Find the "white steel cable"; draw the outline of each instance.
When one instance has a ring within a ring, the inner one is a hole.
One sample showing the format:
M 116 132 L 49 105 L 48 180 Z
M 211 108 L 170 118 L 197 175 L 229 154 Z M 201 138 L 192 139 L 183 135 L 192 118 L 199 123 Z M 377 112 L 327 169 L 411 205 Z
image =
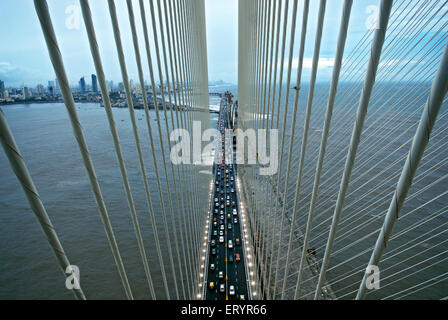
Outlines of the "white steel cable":
M 300 290 L 303 269 L 306 255 L 307 255 L 308 245 L 317 198 L 323 162 L 325 155 L 331 121 L 335 99 L 337 91 L 339 78 L 346 40 L 352 4 L 353 0 L 345 0 L 343 6 L 343 11 L 341 20 L 336 53 L 335 58 L 335 66 L 333 70 L 333 73 L 325 120 L 323 129 L 318 161 L 314 180 L 312 196 L 310 205 L 303 244 L 303 248 L 298 273 L 294 298 L 296 299 Z M 291 220 L 295 223 L 295 217 Z M 296 212 L 296 207 L 293 211 Z M 289 266 L 286 263 L 286 268 Z
M 67 109 L 73 130 L 74 135 L 78 143 L 80 151 L 98 207 L 114 258 L 128 299 L 133 299 L 132 293 L 118 247 L 113 230 L 104 201 L 92 161 L 88 149 L 82 128 L 79 120 L 63 62 L 49 12 L 46 0 L 34 0 L 34 5 L 43 33 L 52 64 L 58 80 L 65 105 Z
M 23 158 L 12 134 L 2 109 L 0 109 L 0 141 L 7 157 L 10 163 L 11 167 L 22 187 L 26 196 L 31 209 L 34 213 L 40 224 L 42 229 L 46 236 L 49 244 L 50 245 L 63 272 L 65 275 L 67 270 L 71 270 L 71 265 L 68 259 L 48 214 L 44 206 Z M 74 281 L 73 292 L 76 297 L 81 300 L 86 300 L 83 290 L 80 286 L 80 282 L 75 273 L 73 273 Z
M 332 226 L 330 231 L 318 282 L 315 293 L 314 300 L 320 297 L 322 287 L 325 280 L 325 276 L 331 254 L 333 243 L 342 209 L 346 191 L 348 187 L 349 182 L 360 139 L 370 97 L 373 87 L 383 44 L 392 5 L 392 0 L 382 0 L 380 10 L 378 21 L 378 27 L 375 31 L 375 36 L 372 45 L 372 49 L 366 74 L 366 78 L 359 104 L 356 122 L 354 127 L 350 144 L 350 149 L 348 154 L 343 176 L 333 217 Z
M 113 140 L 122 178 L 128 201 L 128 205 L 130 209 L 136 235 L 141 256 L 151 295 L 154 300 L 156 298 L 151 273 L 149 267 L 140 227 L 131 190 L 120 144 L 119 138 L 112 111 L 110 99 L 100 55 L 90 9 L 88 0 L 81 0 L 80 2 L 83 16 L 89 41 L 91 53 L 93 58 L 97 76 L 100 87 L 105 110 L 107 115 L 110 129 Z
M 413 177 L 430 137 L 431 132 L 445 95 L 448 89 L 448 44 L 447 44 L 431 89 L 431 93 L 416 132 L 410 151 L 399 180 L 392 201 L 385 218 L 384 224 L 374 249 L 369 265 L 378 265 L 391 233 L 395 222 L 398 218 L 398 216 L 412 182 Z M 367 275 L 365 274 L 357 295 L 357 299 L 362 299 L 365 295 L 365 283 Z

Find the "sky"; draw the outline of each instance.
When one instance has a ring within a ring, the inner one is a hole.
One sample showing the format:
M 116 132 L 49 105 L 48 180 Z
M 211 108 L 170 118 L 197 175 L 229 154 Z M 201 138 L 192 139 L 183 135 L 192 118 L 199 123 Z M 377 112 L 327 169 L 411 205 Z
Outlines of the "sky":
M 40 83 L 46 85 L 49 80 L 54 80 L 54 74 L 48 55 L 40 27 L 34 9 L 33 0 L 0 0 L 0 37 L 2 44 L 0 48 L 0 80 L 5 81 L 6 86 L 34 86 Z M 238 65 L 237 49 L 238 39 L 238 0 L 205 0 L 206 11 L 208 66 L 209 81 L 221 80 L 236 85 Z M 76 10 L 80 10 L 78 0 L 48 0 L 50 11 L 70 82 L 75 85 L 83 75 L 90 80 L 90 75 L 95 72 L 82 19 L 76 20 Z M 121 79 L 106 0 L 96 0 L 90 2 L 101 54 L 107 79 L 113 80 L 116 85 Z M 319 67 L 319 79 L 329 79 L 331 75 L 343 0 L 329 0 L 327 4 Z M 379 7 L 379 0 L 356 0 L 353 5 L 346 51 L 350 51 L 367 31 L 367 27 L 375 9 Z M 125 0 L 116 0 L 118 15 L 130 78 L 136 80 L 137 75 Z M 303 80 L 307 81 L 310 72 L 319 1 L 312 0 L 311 3 L 305 52 Z M 144 46 L 137 0 L 133 0 L 141 48 L 144 52 Z M 299 1 L 298 25 L 300 25 L 303 1 Z M 294 52 L 297 57 L 299 35 L 297 31 Z M 149 12 L 148 4 L 145 9 Z

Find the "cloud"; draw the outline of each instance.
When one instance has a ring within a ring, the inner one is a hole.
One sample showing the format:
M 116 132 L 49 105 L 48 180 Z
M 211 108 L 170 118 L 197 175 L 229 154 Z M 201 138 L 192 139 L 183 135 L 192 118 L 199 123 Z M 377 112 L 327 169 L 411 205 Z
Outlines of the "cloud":
M 334 65 L 334 58 L 329 58 L 321 57 L 323 58 L 319 58 L 318 67 L 320 69 L 332 68 Z M 304 58 L 303 65 L 304 68 L 307 69 L 311 69 L 312 67 L 312 58 Z
M 35 71 L 26 69 L 22 67 L 12 64 L 6 61 L 0 61 L 0 80 L 4 81 L 7 86 L 19 86 L 25 83 L 26 84 L 33 85 L 39 82 L 42 82 L 42 75 Z
M 325 69 L 332 68 L 334 65 L 334 58 L 330 58 L 321 57 L 319 60 L 318 65 L 318 69 Z M 311 69 L 312 67 L 312 58 L 304 58 L 303 61 L 303 69 Z M 292 62 L 292 67 L 293 69 L 297 69 L 298 62 L 298 58 L 294 58 Z M 284 68 L 287 69 L 287 62 L 285 59 Z M 279 66 L 280 68 L 280 64 L 279 62 Z
M 13 69 L 11 64 L 7 62 L 0 62 L 0 74 L 3 74 L 8 72 L 12 70 Z

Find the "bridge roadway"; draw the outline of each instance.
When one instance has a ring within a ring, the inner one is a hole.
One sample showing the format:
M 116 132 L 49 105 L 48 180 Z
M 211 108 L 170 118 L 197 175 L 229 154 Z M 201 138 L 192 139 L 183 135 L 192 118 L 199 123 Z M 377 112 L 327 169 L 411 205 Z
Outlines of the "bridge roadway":
M 247 273 L 247 262 L 245 258 L 245 245 L 243 241 L 243 225 L 239 208 L 236 184 L 235 165 L 225 163 L 226 154 L 235 158 L 232 141 L 225 141 L 225 130 L 229 125 L 227 104 L 222 98 L 218 123 L 218 128 L 222 136 L 222 142 L 220 148 L 222 162 L 215 165 L 214 180 L 209 239 L 206 261 L 207 270 L 205 288 L 205 300 L 246 300 L 251 298 L 249 294 L 249 279 Z

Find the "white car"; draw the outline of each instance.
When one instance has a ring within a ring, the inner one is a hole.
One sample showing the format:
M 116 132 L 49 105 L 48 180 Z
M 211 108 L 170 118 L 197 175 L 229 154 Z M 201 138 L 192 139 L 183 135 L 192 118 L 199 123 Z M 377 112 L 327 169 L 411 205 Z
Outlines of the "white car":
M 219 237 L 219 242 L 222 243 L 224 242 L 224 237 L 222 236 Z
M 234 207 L 233 211 L 233 215 L 236 216 L 237 216 L 237 211 Z
M 224 284 L 220 284 L 220 292 L 223 293 L 225 292 L 225 288 Z
M 235 287 L 232 285 L 230 285 L 229 290 L 229 295 L 233 296 L 234 294 L 235 296 Z
M 228 244 L 228 248 L 231 249 L 233 248 L 233 244 L 232 240 L 229 240 Z

